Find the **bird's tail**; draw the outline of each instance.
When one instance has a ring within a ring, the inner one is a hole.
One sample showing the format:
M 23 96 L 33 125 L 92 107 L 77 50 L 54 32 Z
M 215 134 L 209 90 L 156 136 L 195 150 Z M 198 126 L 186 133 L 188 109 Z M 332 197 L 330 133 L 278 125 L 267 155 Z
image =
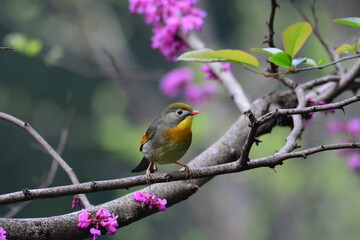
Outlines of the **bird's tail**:
M 138 172 L 143 171 L 148 169 L 150 162 L 149 160 L 144 157 L 143 157 L 142 161 L 140 163 L 136 168 L 131 171 L 132 172 Z M 152 173 L 157 170 L 157 169 L 155 162 L 150 170 L 151 174 Z

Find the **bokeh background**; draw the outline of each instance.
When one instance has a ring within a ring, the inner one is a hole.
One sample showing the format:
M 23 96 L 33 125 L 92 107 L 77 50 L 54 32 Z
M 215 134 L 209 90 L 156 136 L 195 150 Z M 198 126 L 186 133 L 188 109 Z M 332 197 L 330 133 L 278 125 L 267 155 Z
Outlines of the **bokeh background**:
M 67 129 L 70 133 L 62 156 L 73 168 L 82 182 L 132 176 L 130 171 L 140 160 L 139 141 L 148 126 L 164 107 L 175 101 L 183 101 L 182 96 L 172 100 L 164 97 L 159 90 L 159 80 L 165 73 L 178 66 L 187 66 L 193 68 L 199 85 L 205 81 L 197 63 L 167 62 L 159 52 L 150 48 L 151 29 L 144 24 L 142 17 L 128 13 L 128 2 L 124 0 L 76 0 L 1 0 L 0 15 L 0 41 L 2 46 L 17 46 L 17 51 L 0 51 L 0 111 L 8 113 L 28 122 L 56 149 L 62 129 Z M 241 173 L 216 177 L 188 200 L 172 207 L 168 210 L 119 229 L 117 235 L 100 237 L 104 239 L 171 239 L 181 240 L 250 239 L 258 240 L 289 239 L 359 239 L 360 195 L 360 175 L 347 167 L 346 159 L 335 152 L 326 152 L 303 159 L 291 160 L 276 169 L 258 169 Z M 267 32 L 266 23 L 270 9 L 270 1 L 231 0 L 225 1 L 208 0 L 199 2 L 198 6 L 208 13 L 201 37 L 212 49 L 231 48 L 249 51 L 253 47 L 266 47 L 262 42 Z M 6 193 L 28 188 L 36 188 L 44 179 L 50 168 L 51 160 L 25 131 L 4 121 L 0 121 L 0 193 Z M 193 144 L 182 161 L 186 162 L 207 148 L 227 130 L 240 114 L 219 83 L 217 94 L 202 104 L 194 105 L 202 113 L 196 117 L 193 128 Z M 360 35 L 356 29 L 333 23 L 333 19 L 343 17 L 359 17 L 360 2 L 356 0 L 318 0 L 315 4 L 321 32 L 328 43 L 334 46 L 355 41 Z M 345 116 L 340 110 L 333 114 L 316 114 L 307 124 L 300 146 L 305 147 L 338 142 L 340 139 L 327 133 L 326 123 L 332 119 L 343 119 L 360 116 L 359 104 L 346 108 Z M 43 217 L 71 212 L 72 196 L 55 199 L 33 201 L 15 217 Z M 233 71 L 252 100 L 284 87 L 274 80 L 262 78 L 246 71 L 237 66 L 233 66 Z M 303 20 L 291 2 L 280 0 L 275 22 L 277 46 L 281 47 L 281 32 L 291 24 Z M 281 147 L 290 129 L 277 127 L 272 133 L 264 136 L 259 147 L 253 147 L 252 158 L 268 155 Z M 312 35 L 299 55 L 319 59 L 328 57 Z M 99 204 L 121 196 L 135 189 L 120 191 L 110 191 L 88 195 L 93 204 Z M 319 71 L 305 72 L 293 77 L 300 82 L 330 73 L 332 68 Z M 71 183 L 61 169 L 57 172 L 52 187 Z M 313 1 L 297 1 L 307 14 Z M 177 166 L 160 166 L 161 171 L 175 171 Z M 11 206 L 0 206 L 0 215 L 4 216 Z M 261 66 L 268 67 L 264 60 Z M 340 97 L 349 97 L 351 92 Z

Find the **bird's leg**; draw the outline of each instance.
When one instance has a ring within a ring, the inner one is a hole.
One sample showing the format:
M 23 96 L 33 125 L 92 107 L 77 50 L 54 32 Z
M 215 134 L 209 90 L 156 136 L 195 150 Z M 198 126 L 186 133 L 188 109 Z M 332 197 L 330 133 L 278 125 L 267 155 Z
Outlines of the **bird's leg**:
M 179 162 L 174 162 L 177 164 L 185 168 L 184 171 L 185 169 L 187 178 L 191 179 L 190 180 L 194 178 L 194 176 L 192 170 L 185 164 L 183 164 Z
M 152 178 L 151 170 L 153 166 L 154 163 L 152 162 L 151 161 L 146 171 L 146 181 L 150 188 L 150 186 Z

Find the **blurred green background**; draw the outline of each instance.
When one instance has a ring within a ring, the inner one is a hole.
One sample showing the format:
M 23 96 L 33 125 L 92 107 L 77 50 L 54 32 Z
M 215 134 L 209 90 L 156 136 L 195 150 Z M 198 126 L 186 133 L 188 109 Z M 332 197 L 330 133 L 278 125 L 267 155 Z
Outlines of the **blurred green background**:
M 69 137 L 62 156 L 73 168 L 82 182 L 133 176 L 130 172 L 140 160 L 139 141 L 148 126 L 164 107 L 170 103 L 184 99 L 168 99 L 161 95 L 158 85 L 162 75 L 176 66 L 184 65 L 194 68 L 199 84 L 204 81 L 198 64 L 166 62 L 159 52 L 150 48 L 151 31 L 140 16 L 128 14 L 128 1 L 66 0 L 2 0 L 0 11 L 0 32 L 1 46 L 16 45 L 16 51 L 0 51 L 0 111 L 11 114 L 31 124 L 55 149 L 58 144 L 62 128 L 69 129 Z M 333 151 L 301 159 L 287 161 L 284 165 L 276 168 L 276 172 L 270 169 L 258 169 L 242 173 L 216 177 L 188 200 L 172 207 L 168 210 L 119 229 L 117 235 L 100 237 L 104 239 L 171 239 L 181 240 L 246 239 L 263 240 L 284 239 L 360 239 L 359 220 L 360 214 L 360 176 L 347 168 L 346 160 Z M 249 51 L 251 47 L 266 47 L 262 42 L 267 32 L 265 23 L 269 14 L 270 1 L 223 1 L 200 1 L 199 6 L 208 13 L 201 37 L 212 49 L 233 48 Z M 0 193 L 6 193 L 28 188 L 36 188 L 44 179 L 51 165 L 51 160 L 25 131 L 4 121 L 0 121 Z M 196 117 L 193 129 L 193 144 L 181 162 L 186 162 L 207 148 L 227 130 L 240 114 L 219 83 L 217 94 L 204 104 L 194 106 L 202 112 Z M 360 35 L 356 29 L 333 23 L 331 19 L 359 16 L 360 2 L 356 0 L 324 1 L 315 1 L 321 32 L 328 43 L 334 46 L 355 41 Z M 330 119 L 360 116 L 359 107 L 346 107 L 346 116 L 341 111 L 331 115 L 317 114 L 308 122 L 301 143 L 302 147 L 333 143 L 339 140 L 327 134 L 326 122 Z M 71 212 L 71 196 L 55 199 L 34 201 L 15 217 L 43 217 Z M 252 100 L 283 87 L 277 81 L 260 77 L 233 66 L 233 70 Z M 290 1 L 278 1 L 281 7 L 277 12 L 275 25 L 277 46 L 281 47 L 281 33 L 288 25 L 303 20 Z M 289 128 L 275 128 L 271 134 L 262 137 L 263 142 L 252 150 L 252 158 L 268 155 L 283 145 Z M 299 55 L 316 59 L 327 58 L 314 36 L 312 35 Z M 130 191 L 110 191 L 88 195 L 92 204 L 99 204 L 128 193 Z M 319 71 L 307 72 L 298 75 L 294 78 L 300 82 L 330 73 L 332 68 Z M 52 187 L 71 183 L 61 169 L 57 173 Z M 309 14 L 312 1 L 298 1 Z M 177 166 L 160 166 L 160 171 L 173 171 Z M 6 214 L 11 206 L 1 206 L 0 215 Z M 261 67 L 267 67 L 265 60 Z

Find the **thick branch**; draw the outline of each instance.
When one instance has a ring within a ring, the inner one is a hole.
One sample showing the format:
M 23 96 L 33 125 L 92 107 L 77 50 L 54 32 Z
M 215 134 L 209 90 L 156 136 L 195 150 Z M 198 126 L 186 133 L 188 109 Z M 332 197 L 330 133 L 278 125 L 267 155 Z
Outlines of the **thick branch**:
M 30 239 L 81 239 L 87 236 L 86 231 L 79 230 L 76 225 L 78 212 L 75 213 L 47 218 L 21 219 L 0 219 L 0 225 L 7 230 L 9 239 L 14 239 L 26 236 Z M 209 171 L 213 168 L 207 169 L 198 169 L 200 168 L 220 165 L 219 168 L 224 167 L 222 164 L 230 163 L 238 160 L 240 156 L 240 146 L 243 146 L 247 138 L 249 129 L 247 116 L 241 115 L 240 117 L 228 131 L 224 136 L 188 164 L 188 166 L 197 171 Z M 207 177 L 206 178 L 194 179 L 191 182 L 187 181 L 179 181 L 168 183 L 151 184 L 151 192 L 161 198 L 167 198 L 169 206 L 186 199 L 196 192 L 198 188 L 207 182 L 211 178 Z M 132 193 L 96 207 L 103 207 L 114 213 L 119 215 L 119 222 L 121 226 L 126 225 L 145 217 L 156 212 L 143 209 L 139 204 L 132 199 L 134 193 Z M 279 98 L 284 97 L 284 93 L 280 92 L 258 100 L 254 104 L 252 110 L 255 116 L 262 116 L 271 109 L 279 108 L 283 105 L 276 105 L 281 102 L 285 104 L 295 106 L 297 103 L 289 103 L 289 97 L 286 96 L 287 102 L 279 101 Z M 248 163 L 247 167 L 258 167 L 262 164 L 268 163 L 273 166 L 275 162 L 283 160 L 282 157 L 287 156 L 283 154 L 279 156 L 273 155 L 268 158 L 255 160 Z M 168 176 L 175 177 L 186 177 L 186 173 L 181 172 L 162 175 L 156 173 L 153 178 L 163 177 L 168 181 Z M 296 109 L 292 110 L 286 109 L 283 111 L 279 111 L 281 115 L 285 110 L 290 114 L 296 114 L 303 113 L 305 110 Z M 142 184 L 146 182 L 145 176 L 138 176 L 131 179 Z M 323 105 L 309 110 L 313 110 L 327 109 L 329 105 Z M 274 114 L 266 115 L 269 118 L 277 117 L 275 111 Z M 295 157 L 296 153 L 287 153 Z M 271 128 L 274 125 L 268 125 L 267 128 Z M 150 189 L 146 188 L 141 191 L 147 191 Z M 332 105 L 331 108 L 335 107 L 340 105 Z M 75 188 L 78 186 L 74 185 L 70 188 Z M 94 211 L 96 208 L 89 208 Z M 72 195 L 77 193 L 71 192 Z M 264 122 L 264 118 L 260 118 Z M 195 173 L 200 175 L 200 172 Z
M 8 237 L 12 239 L 24 238 L 24 234 L 28 234 L 26 239 L 83 239 L 86 235 L 86 231 L 78 229 L 76 224 L 77 216 L 80 212 L 75 212 L 70 214 L 55 217 L 32 219 L 0 219 L 0 225 L 9 231 Z M 269 167 L 273 168 L 277 165 L 282 164 L 284 160 L 296 158 L 305 158 L 310 155 L 319 152 L 347 148 L 360 148 L 360 143 L 344 143 L 340 144 L 333 144 L 314 147 L 302 151 L 282 154 L 277 154 L 267 157 L 261 158 L 251 161 L 246 166 L 240 167 L 240 161 L 192 170 L 194 178 L 198 178 L 211 177 L 217 175 L 244 171 L 261 167 Z M 157 212 L 154 210 L 148 210 L 141 207 L 137 202 L 133 200 L 133 194 L 131 193 L 123 197 L 90 209 L 93 212 L 100 207 L 104 207 L 114 213 L 119 215 L 118 220 L 121 226 L 127 225 L 139 219 Z M 163 184 L 154 184 L 151 188 L 152 193 L 160 197 L 166 196 L 170 206 L 180 200 L 184 200 L 190 194 L 196 192 L 197 186 L 184 181 L 182 182 L 175 182 L 166 184 L 173 186 L 164 193 Z M 182 171 L 168 174 L 155 174 L 152 180 L 160 181 L 169 176 L 180 179 L 187 179 L 186 172 Z M 58 228 L 61 226 L 67 225 L 68 231 L 63 231 L 64 227 Z M 31 236 L 27 233 L 26 229 L 31 229 Z M 145 176 L 143 179 L 144 183 L 146 182 Z M 142 189 L 147 192 L 150 189 Z

